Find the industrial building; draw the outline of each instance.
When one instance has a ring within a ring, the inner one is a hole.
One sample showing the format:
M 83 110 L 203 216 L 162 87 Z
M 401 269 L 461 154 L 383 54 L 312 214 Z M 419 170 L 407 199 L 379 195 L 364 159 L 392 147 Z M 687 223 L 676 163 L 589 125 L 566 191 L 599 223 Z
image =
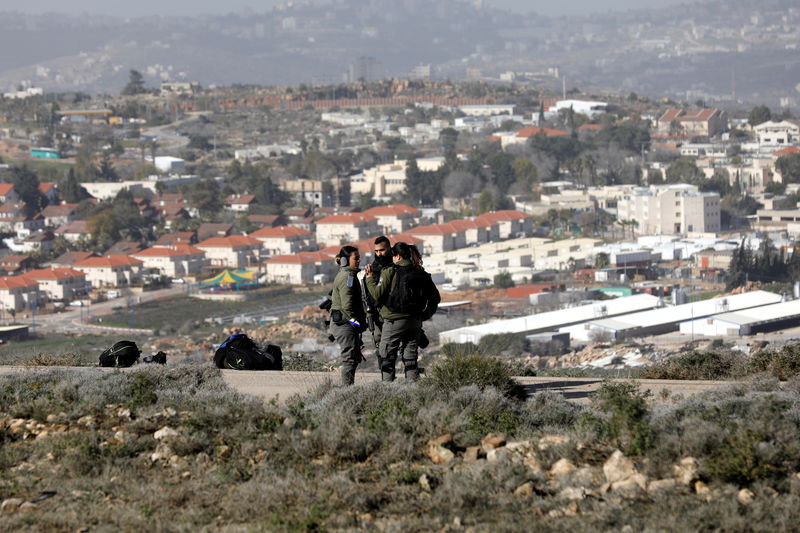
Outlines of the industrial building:
M 701 319 L 687 321 L 680 324 L 680 330 L 682 334 L 708 337 L 715 336 L 738 336 L 753 335 L 757 333 L 774 331 L 786 328 L 800 326 L 800 300 L 791 300 L 761 307 L 725 313 Z
M 678 330 L 681 323 L 718 314 L 764 306 L 780 302 L 782 297 L 777 294 L 764 291 L 754 291 L 745 293 L 695 302 L 598 320 L 591 320 L 584 323 L 562 327 L 559 331 L 569 332 L 571 341 L 609 340 L 618 340 L 626 338 L 651 335 L 656 335 Z
M 586 305 L 505 320 L 496 321 L 444 331 L 439 334 L 439 344 L 452 343 L 478 343 L 484 335 L 516 333 L 529 335 L 542 332 L 555 331 L 562 327 L 595 319 L 632 313 L 649 309 L 653 309 L 662 304 L 662 300 L 655 296 L 644 294 L 627 297 L 598 301 Z

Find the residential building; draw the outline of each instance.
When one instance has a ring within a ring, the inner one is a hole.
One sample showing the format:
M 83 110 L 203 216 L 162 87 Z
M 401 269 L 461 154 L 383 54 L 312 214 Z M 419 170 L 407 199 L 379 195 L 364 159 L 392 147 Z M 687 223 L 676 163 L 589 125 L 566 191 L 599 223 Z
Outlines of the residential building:
M 39 291 L 39 284 L 34 281 L 26 279 L 21 276 L 2 276 L 0 279 L 0 308 L 4 313 L 11 312 L 15 313 L 28 309 L 32 310 L 42 303 L 42 297 Z
M 392 163 L 381 164 L 365 170 L 361 173 L 350 177 L 350 190 L 352 194 L 370 194 L 373 199 L 389 199 L 392 195 L 404 193 L 406 189 L 406 176 L 407 160 L 397 160 Z M 439 169 L 445 162 L 443 157 L 431 157 L 429 158 L 420 158 L 416 160 L 419 171 L 434 171 Z
M 205 252 L 206 256 L 210 265 L 215 267 L 241 269 L 258 263 L 261 256 L 262 243 L 257 239 L 248 236 L 238 235 L 223 237 L 212 237 L 198 243 L 196 247 Z
M 63 225 L 59 227 L 54 231 L 54 235 L 61 236 L 70 243 L 76 243 L 80 238 L 89 238 L 89 233 L 86 228 L 88 222 L 84 220 L 76 220 L 67 225 Z
M 505 134 L 499 134 L 495 137 L 501 141 L 501 147 L 504 149 L 511 145 L 527 143 L 532 137 L 540 136 L 545 137 L 567 137 L 571 135 L 570 132 L 534 126 L 519 129 L 518 131 Z
M 293 226 L 281 226 L 279 227 L 265 227 L 250 233 L 249 236 L 262 242 L 263 251 L 266 256 L 275 256 L 285 254 L 291 254 L 311 249 L 313 236 L 309 231 Z
M 475 218 L 488 223 L 497 223 L 499 226 L 499 239 L 506 239 L 516 237 L 528 237 L 533 235 L 533 216 L 527 213 L 515 210 L 502 210 L 485 213 Z
M 670 108 L 659 118 L 656 124 L 656 134 L 664 136 L 669 136 L 676 133 L 674 125 L 680 125 L 679 135 L 687 137 L 712 137 L 727 131 L 728 123 L 727 113 L 718 109 L 703 109 L 690 111 L 674 108 Z
M 52 268 L 35 269 L 22 274 L 20 277 L 37 283 L 40 291 L 44 294 L 49 301 L 70 301 L 87 294 L 91 287 L 87 281 L 85 273 L 76 269 L 71 268 L 51 267 Z
M 20 198 L 19 196 L 14 188 L 13 184 L 0 183 L 0 203 L 6 204 L 7 203 L 14 203 L 19 202 Z
M 44 182 L 40 182 L 38 189 L 41 194 L 47 199 L 49 205 L 56 205 L 61 202 L 61 198 L 60 193 L 54 183 Z
M 68 225 L 76 219 L 76 214 L 77 204 L 60 204 L 56 205 L 49 205 L 44 208 L 41 213 L 46 227 L 57 228 L 61 226 Z
M 671 184 L 637 188 L 630 194 L 620 197 L 617 207 L 618 219 L 622 221 L 636 221 L 635 231 L 645 234 L 669 234 L 716 233 L 720 231 L 720 198 L 717 192 L 699 192 L 697 186 L 685 184 Z
M 132 286 L 141 282 L 143 262 L 127 255 L 105 255 L 90 257 L 75 263 L 74 268 L 85 273 L 87 281 L 96 288 Z
M 343 214 L 336 214 L 328 216 L 316 222 L 316 241 L 322 246 L 332 246 L 360 240 L 372 236 L 378 235 L 381 231 L 379 227 L 377 218 L 363 213 L 347 213 Z
M 168 246 L 156 246 L 131 254 L 135 258 L 141 260 L 144 268 L 150 272 L 172 278 L 178 278 L 200 274 L 206 263 L 206 255 L 204 251 L 191 245 L 182 243 L 175 243 Z
M 379 231 L 384 234 L 397 233 L 401 233 L 417 225 L 419 221 L 421 214 L 420 210 L 404 204 L 396 204 L 394 205 L 373 207 L 363 212 L 364 214 L 374 216 L 378 221 Z
M 267 259 L 264 263 L 266 270 L 266 278 L 268 282 L 291 284 L 303 284 L 314 283 L 325 284 L 331 281 L 336 274 L 338 268 L 334 260 L 335 256 L 321 251 L 315 252 L 302 252 L 285 255 L 280 255 Z
M 759 145 L 770 146 L 788 146 L 800 142 L 800 127 L 796 123 L 785 120 L 778 122 L 770 120 L 754 127 L 755 134 Z
M 256 200 L 255 195 L 249 194 L 234 194 L 227 197 L 225 204 L 226 208 L 238 213 L 241 212 L 247 212 L 253 204 L 255 206 Z

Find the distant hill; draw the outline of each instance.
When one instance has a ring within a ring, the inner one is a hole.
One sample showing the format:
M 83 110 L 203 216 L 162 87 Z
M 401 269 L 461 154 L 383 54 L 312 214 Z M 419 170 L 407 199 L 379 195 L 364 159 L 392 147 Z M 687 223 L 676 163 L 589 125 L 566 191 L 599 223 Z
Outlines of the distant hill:
M 333 83 L 363 78 L 404 77 L 417 65 L 430 65 L 432 78 L 498 77 L 506 71 L 517 72 L 517 82 L 562 84 L 553 74 L 566 77 L 568 88 L 607 90 L 713 101 L 735 99 L 777 105 L 782 99 L 791 106 L 800 96 L 794 85 L 800 83 L 800 12 L 791 0 L 765 0 L 757 8 L 744 0 L 706 2 L 666 9 L 647 9 L 587 17 L 548 18 L 532 14 L 522 15 L 453 0 L 342 0 L 335 2 L 301 2 L 259 13 L 218 16 L 121 18 L 67 14 L 26 15 L 0 12 L 0 77 L 0 89 L 7 92 L 23 82 L 52 91 L 80 90 L 92 93 L 118 93 L 127 81 L 130 68 L 141 71 L 150 87 L 164 80 L 197 80 L 203 85 Z

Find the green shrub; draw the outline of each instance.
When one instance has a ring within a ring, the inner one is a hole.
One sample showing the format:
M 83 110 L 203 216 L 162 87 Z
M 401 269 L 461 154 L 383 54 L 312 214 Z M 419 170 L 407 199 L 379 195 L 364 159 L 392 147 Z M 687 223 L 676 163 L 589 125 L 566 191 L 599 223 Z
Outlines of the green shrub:
M 643 369 L 639 377 L 643 379 L 701 380 L 722 380 L 731 378 L 735 364 L 733 355 L 713 352 L 706 352 L 692 351 Z
M 133 378 L 133 382 L 128 385 L 128 394 L 129 398 L 127 404 L 129 409 L 134 410 L 140 407 L 154 404 L 159 400 L 154 390 L 154 383 L 148 376 L 140 372 L 136 372 Z
M 765 435 L 759 432 L 747 429 L 737 430 L 728 435 L 723 445 L 714 449 L 704 463 L 704 469 L 711 477 L 740 485 L 748 485 L 757 480 L 766 478 L 775 473 L 777 465 L 771 464 L 763 454 L 759 453 L 760 444 L 765 441 Z
M 765 372 L 772 376 L 784 381 L 796 377 L 800 374 L 800 344 L 785 345 L 780 351 L 764 350 L 760 351 L 751 357 L 747 366 L 748 373 L 758 373 Z
M 525 393 L 522 389 L 512 378 L 512 374 L 508 365 L 493 357 L 477 355 L 467 355 L 465 356 L 450 356 L 436 362 L 428 372 L 425 381 L 426 385 L 432 386 L 435 390 L 445 393 L 451 393 L 465 386 L 474 385 L 483 390 L 489 387 L 494 387 L 507 396 L 524 397 Z
M 634 383 L 605 383 L 598 390 L 591 403 L 606 415 L 602 417 L 591 414 L 584 414 L 580 421 L 583 426 L 588 426 L 601 437 L 630 455 L 640 455 L 650 448 L 654 442 L 655 434 L 648 421 L 649 411 L 647 404 L 647 399 L 650 395 L 649 391 L 642 393 Z

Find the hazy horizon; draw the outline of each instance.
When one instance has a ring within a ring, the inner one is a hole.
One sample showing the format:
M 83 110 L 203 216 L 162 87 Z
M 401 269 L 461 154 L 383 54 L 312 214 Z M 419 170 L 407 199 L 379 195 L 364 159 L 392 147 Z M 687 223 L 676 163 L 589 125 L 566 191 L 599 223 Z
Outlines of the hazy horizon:
M 288 2 L 279 0 L 264 0 L 258 3 L 251 0 L 229 0 L 223 3 L 216 0 L 173 0 L 167 3 L 162 0 L 141 0 L 134 2 L 115 0 L 71 0 L 68 10 L 62 0 L 29 0 L 10 9 L 0 7 L 0 11 L 15 11 L 29 14 L 58 13 L 90 13 L 129 17 L 160 15 L 167 16 L 181 16 L 236 13 L 245 11 L 262 12 Z M 542 0 L 482 0 L 484 5 L 517 12 L 535 12 L 548 16 L 576 15 L 658 7 L 707 1 L 708 0 L 660 0 L 656 2 L 643 2 L 639 0 L 574 0 L 570 2 L 554 2 Z M 463 0 L 472 3 L 476 0 Z

